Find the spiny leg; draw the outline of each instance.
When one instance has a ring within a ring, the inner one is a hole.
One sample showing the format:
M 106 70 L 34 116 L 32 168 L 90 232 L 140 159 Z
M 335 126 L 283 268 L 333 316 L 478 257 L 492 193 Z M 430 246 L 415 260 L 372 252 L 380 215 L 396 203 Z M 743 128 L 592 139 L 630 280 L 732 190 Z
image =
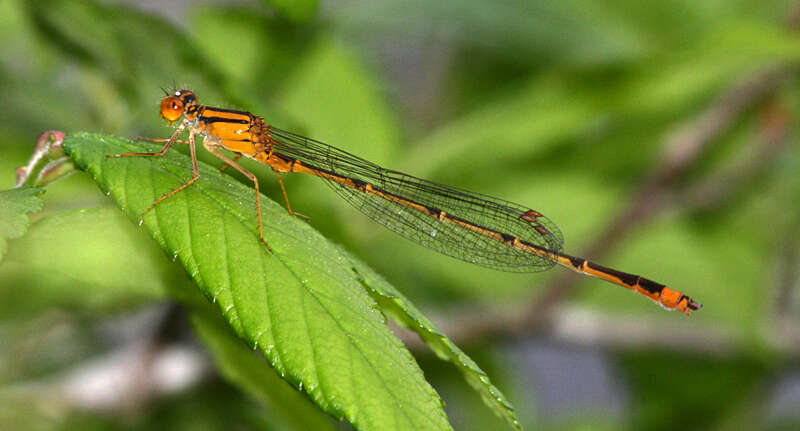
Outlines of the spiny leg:
M 234 161 L 224 155 L 218 151 L 214 143 L 207 139 L 203 144 L 207 151 L 215 155 L 229 165 L 236 169 L 251 180 L 254 183 L 257 212 L 259 235 L 261 241 L 266 247 L 268 251 L 272 252 L 272 250 L 264 238 L 263 231 L 262 210 L 260 200 L 260 190 L 258 180 L 256 176 Z
M 190 180 L 173 190 L 163 195 L 150 205 L 142 214 L 143 217 L 146 214 L 160 203 L 193 184 L 199 179 L 199 172 L 195 144 L 195 134 L 190 131 L 189 142 L 192 163 L 193 171 L 193 176 Z M 172 144 L 168 143 L 167 147 Z
M 287 207 L 287 209 L 290 215 L 297 216 L 303 218 L 307 220 L 310 218 L 309 217 L 299 213 L 293 211 L 291 208 L 287 193 L 283 182 L 281 173 L 277 171 L 274 172 L 277 176 L 281 190 L 285 200 Z
M 234 162 L 239 160 L 243 155 L 244 154 L 240 153 L 236 152 L 235 154 L 236 154 L 232 159 Z M 221 172 L 224 172 L 226 168 L 230 166 L 231 165 L 225 164 L 227 165 L 223 165 L 220 169 Z
M 105 156 L 108 158 L 117 158 L 131 156 L 148 156 L 159 157 L 165 155 L 171 146 L 176 142 L 177 138 L 186 126 L 182 123 L 176 130 L 166 143 L 162 149 L 158 152 L 132 153 L 127 153 L 111 155 Z M 192 141 L 191 136 L 190 138 L 190 144 Z M 157 142 L 155 139 L 153 142 Z

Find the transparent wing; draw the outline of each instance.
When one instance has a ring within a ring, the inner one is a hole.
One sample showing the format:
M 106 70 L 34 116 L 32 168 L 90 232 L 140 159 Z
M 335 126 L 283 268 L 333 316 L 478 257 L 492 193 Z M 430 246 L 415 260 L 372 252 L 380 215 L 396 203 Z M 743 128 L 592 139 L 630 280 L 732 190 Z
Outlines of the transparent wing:
M 382 168 L 361 158 L 321 142 L 272 127 L 268 130 L 273 142 L 273 151 L 286 157 L 301 161 L 304 165 L 363 183 L 367 183 L 380 192 L 419 204 L 428 210 L 423 211 L 400 201 L 366 193 L 359 189 L 328 179 L 328 183 L 336 192 L 369 217 L 393 231 L 417 243 L 449 256 L 489 268 L 514 272 L 535 272 L 548 269 L 554 265 L 552 261 L 510 246 L 486 235 L 484 229 L 502 234 L 506 239 L 514 237 L 554 252 L 562 252 L 563 236 L 555 224 L 537 212 L 515 203 L 489 196 L 462 190 L 422 179 L 400 172 Z M 477 228 L 466 228 L 462 222 L 458 224 L 441 221 L 435 216 L 439 211 Z

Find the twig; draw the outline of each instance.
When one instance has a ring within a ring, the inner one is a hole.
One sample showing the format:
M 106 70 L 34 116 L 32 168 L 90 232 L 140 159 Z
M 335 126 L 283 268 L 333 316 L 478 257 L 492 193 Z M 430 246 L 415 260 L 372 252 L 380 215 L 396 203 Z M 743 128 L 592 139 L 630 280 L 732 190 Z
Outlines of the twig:
M 41 133 L 27 165 L 16 169 L 16 180 L 15 189 L 25 185 L 32 186 L 42 186 L 67 177 L 76 170 L 73 163 L 65 154 L 63 147 L 63 142 L 66 137 L 66 133 L 56 130 L 51 130 Z

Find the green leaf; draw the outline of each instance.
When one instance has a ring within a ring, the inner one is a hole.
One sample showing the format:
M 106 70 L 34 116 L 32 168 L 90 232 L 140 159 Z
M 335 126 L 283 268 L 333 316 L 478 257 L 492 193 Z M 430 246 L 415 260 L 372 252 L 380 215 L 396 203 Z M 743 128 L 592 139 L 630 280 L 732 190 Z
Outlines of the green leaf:
M 320 408 L 338 418 L 346 418 L 359 430 L 408 429 L 450 429 L 440 398 L 427 382 L 412 356 L 386 325 L 384 316 L 349 268 L 349 260 L 304 221 L 288 216 L 284 208 L 269 200 L 263 199 L 265 237 L 272 249 L 271 253 L 259 242 L 253 188 L 235 182 L 212 167 L 200 164 L 200 181 L 160 204 L 142 218 L 141 214 L 160 196 L 187 181 L 191 176 L 191 163 L 187 157 L 174 151 L 160 158 L 106 158 L 108 154 L 156 150 L 156 146 L 101 135 L 80 134 L 68 137 L 63 146 L 79 168 L 88 171 L 102 189 L 113 197 L 130 218 L 140 220 L 167 253 L 178 258 L 204 294 L 217 306 L 237 335 L 254 348 L 259 348 L 279 374 L 298 389 L 305 391 Z
M 29 213 L 35 213 L 41 211 L 43 206 L 43 202 L 39 196 L 45 191 L 42 188 L 26 188 L 13 189 L 0 192 L 0 260 L 4 257 L 8 247 L 8 240 L 21 237 L 27 230 L 30 223 Z
M 453 363 L 464 376 L 467 382 L 479 393 L 486 404 L 499 416 L 505 419 L 513 428 L 521 430 L 522 426 L 516 416 L 514 408 L 499 389 L 494 386 L 484 371 L 429 320 L 406 298 L 396 289 L 384 279 L 365 264 L 354 257 L 350 256 L 354 271 L 358 274 L 363 285 L 387 315 L 391 316 L 398 324 L 417 333 L 434 352 L 443 360 Z
M 234 338 L 220 317 L 211 313 L 215 310 L 206 304 L 202 311 L 195 310 L 191 316 L 192 324 L 199 336 L 210 350 L 222 374 L 230 381 L 258 400 L 269 409 L 269 416 L 276 420 L 280 420 L 286 429 L 305 430 L 335 430 L 332 422 L 309 402 L 302 394 L 296 391 L 265 365 L 264 359 L 257 353 L 250 350 L 242 343 Z

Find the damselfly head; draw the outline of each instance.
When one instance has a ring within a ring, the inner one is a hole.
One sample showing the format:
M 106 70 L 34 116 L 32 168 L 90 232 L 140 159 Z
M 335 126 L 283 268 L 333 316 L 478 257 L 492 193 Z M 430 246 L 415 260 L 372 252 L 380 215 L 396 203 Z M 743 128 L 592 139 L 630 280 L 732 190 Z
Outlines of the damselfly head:
M 196 103 L 196 97 L 192 91 L 188 90 L 177 90 L 163 99 L 161 104 L 160 113 L 162 117 L 171 123 L 173 123 L 181 117 L 188 106 Z

